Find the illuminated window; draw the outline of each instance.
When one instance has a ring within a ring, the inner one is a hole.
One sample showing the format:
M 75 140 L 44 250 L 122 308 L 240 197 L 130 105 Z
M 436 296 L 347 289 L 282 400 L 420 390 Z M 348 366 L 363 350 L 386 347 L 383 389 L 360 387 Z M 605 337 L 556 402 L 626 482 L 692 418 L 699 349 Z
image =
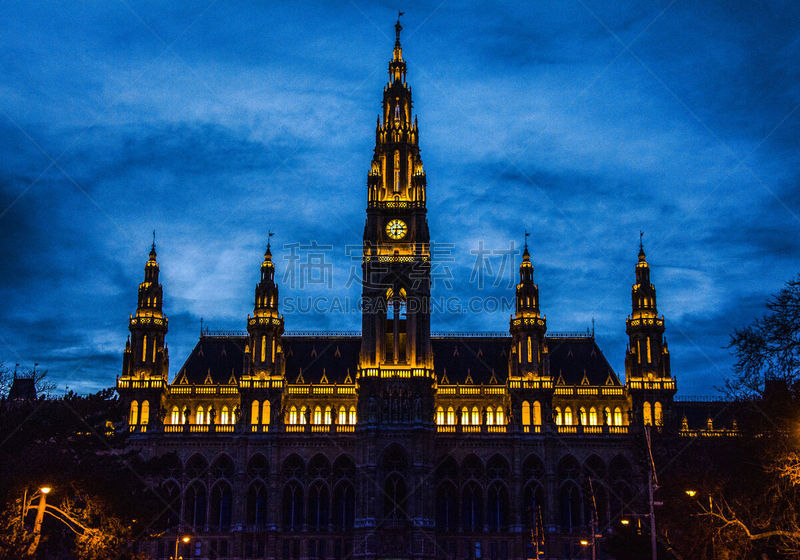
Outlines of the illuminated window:
M 532 362 L 532 349 L 531 338 L 529 335 L 527 338 L 527 361 L 528 363 Z
M 227 406 L 223 406 L 221 410 L 220 419 L 220 423 L 223 424 L 228 424 L 229 422 L 229 411 Z
M 338 421 L 337 419 L 338 424 L 343 425 L 347 423 L 347 412 L 345 406 L 341 405 L 339 409 L 338 414 Z
M 177 406 L 173 406 L 171 412 L 171 424 L 176 425 L 180 423 L 180 412 L 178 407 Z
M 455 423 L 455 411 L 453 407 L 452 406 L 447 408 L 447 424 L 450 425 L 454 425 Z
M 645 401 L 643 405 L 643 419 L 644 425 L 652 425 L 652 415 L 651 406 L 649 402 Z
M 538 401 L 534 401 L 533 406 L 533 421 L 534 425 L 542 425 L 541 405 Z
M 196 424 L 204 424 L 204 410 L 202 406 L 198 406 L 196 413 Z
M 297 412 L 297 410 L 295 406 L 291 406 L 289 413 L 289 424 L 294 425 L 298 423 Z
M 613 421 L 614 425 L 618 425 L 619 426 L 623 424 L 622 419 L 622 413 L 620 408 L 616 407 L 614 410 L 614 417 Z
M 654 404 L 654 420 L 656 426 L 663 426 L 663 415 L 662 406 L 660 402 L 656 401 Z
M 486 424 L 489 425 L 493 425 L 494 423 L 494 414 L 493 409 L 490 405 L 486 410 Z
M 467 407 L 463 407 L 461 413 L 461 421 L 462 425 L 469 425 L 469 412 Z
M 518 341 L 518 349 L 517 347 L 518 361 L 520 363 L 522 363 L 522 352 L 521 341 Z
M 591 407 L 589 411 L 589 425 L 594 426 L 598 425 L 597 410 L 593 407 Z
M 557 425 L 562 425 L 563 421 L 562 417 L 562 413 L 560 407 L 556 407 L 555 410 L 555 421 Z
M 443 425 L 444 423 L 444 411 L 443 407 L 439 406 L 438 408 L 437 406 L 436 417 L 436 421 L 437 425 Z
M 581 425 L 587 425 L 588 423 L 587 413 L 585 407 L 580 407 L 579 411 L 580 417 L 580 421 Z
M 502 407 L 498 407 L 496 410 L 495 419 L 497 425 L 504 425 L 504 411 Z
M 144 335 L 143 338 L 142 357 L 142 361 L 145 362 L 147 361 L 147 335 Z
M 322 410 L 320 406 L 316 406 L 314 409 L 313 423 L 318 425 L 323 423 L 322 422 Z
M 253 400 L 251 404 L 251 424 L 255 425 L 259 423 L 259 401 Z
M 324 416 L 324 423 L 329 426 L 332 422 L 331 406 L 327 406 L 325 407 Z
M 472 409 L 471 419 L 471 423 L 474 425 L 480 425 L 481 423 L 480 412 L 479 410 L 475 405 Z
M 349 410 L 349 423 L 354 426 L 357 422 L 356 408 L 355 406 L 351 406 Z
M 570 407 L 569 406 L 565 408 L 564 413 L 564 424 L 567 425 L 571 425 L 573 424 L 572 411 Z
M 130 407 L 129 424 L 132 425 L 138 425 L 138 402 L 134 400 L 131 403 Z
M 307 410 L 306 406 L 301 406 L 300 412 L 299 423 L 301 424 L 305 424 L 307 423 L 307 419 L 306 414 Z
M 646 340 L 647 358 L 647 362 L 651 364 L 651 346 L 650 337 L 648 336 Z
M 400 156 L 399 151 L 395 151 L 394 158 L 394 192 L 399 192 L 400 186 Z
M 641 363 L 641 348 L 640 341 L 638 338 L 636 342 L 637 350 L 637 361 L 640 365 Z
M 271 357 L 273 363 L 275 360 L 276 345 L 276 341 L 274 337 L 272 340 L 272 346 Z
M 262 406 L 261 424 L 267 425 L 270 424 L 271 414 L 271 404 L 269 400 L 264 400 Z
M 152 361 L 154 364 L 156 360 L 157 340 L 156 338 L 153 342 L 152 347 Z
M 263 335 L 261 341 L 261 346 L 260 361 L 263 362 L 265 361 L 266 351 L 266 337 L 267 336 Z
M 529 426 L 531 422 L 531 416 L 530 404 L 526 401 L 522 401 L 522 426 Z

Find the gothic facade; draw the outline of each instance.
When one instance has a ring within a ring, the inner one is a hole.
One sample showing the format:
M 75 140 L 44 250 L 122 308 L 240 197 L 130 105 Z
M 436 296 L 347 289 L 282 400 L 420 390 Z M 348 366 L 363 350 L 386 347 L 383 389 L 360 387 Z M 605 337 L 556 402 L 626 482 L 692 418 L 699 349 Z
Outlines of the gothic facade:
M 146 457 L 166 457 L 162 481 L 166 533 L 147 544 L 154 559 L 173 556 L 178 535 L 191 535 L 189 543 L 177 543 L 183 558 L 360 558 L 477 558 L 504 559 L 581 557 L 579 539 L 606 532 L 625 515 L 644 509 L 640 490 L 648 484 L 636 454 L 644 425 L 661 425 L 672 409 L 676 385 L 647 260 L 641 246 L 635 265 L 624 383 L 611 368 L 591 333 L 548 334 L 527 242 L 522 258 L 508 333 L 431 334 L 431 259 L 426 182 L 398 25 L 367 182 L 367 203 L 363 242 L 363 308 L 361 333 L 285 333 L 271 247 L 268 242 L 245 333 L 203 333 L 185 363 L 171 376 L 166 341 L 168 327 L 155 244 L 148 258 L 116 388 L 129 411 L 130 442 Z

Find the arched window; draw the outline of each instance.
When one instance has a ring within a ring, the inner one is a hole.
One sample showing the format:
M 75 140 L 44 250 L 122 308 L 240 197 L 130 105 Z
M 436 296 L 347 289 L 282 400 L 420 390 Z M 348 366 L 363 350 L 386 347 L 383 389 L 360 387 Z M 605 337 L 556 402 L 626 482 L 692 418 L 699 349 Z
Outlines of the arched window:
M 271 404 L 269 400 L 265 399 L 262 404 L 262 408 L 261 423 L 265 425 L 269 425 L 271 418 Z
M 333 509 L 332 522 L 333 520 L 334 529 L 342 531 L 348 531 L 353 529 L 354 523 L 355 499 L 354 491 L 352 485 L 347 482 L 342 482 L 334 489 Z
M 471 424 L 476 425 L 480 425 L 481 423 L 480 412 L 477 406 L 474 406 L 472 409 L 471 420 Z
M 198 406 L 196 413 L 196 424 L 203 424 L 205 423 L 205 419 L 204 410 L 202 406 Z
M 309 493 L 307 523 L 309 529 L 317 531 L 323 530 L 327 530 L 329 500 L 327 487 L 322 482 L 317 482 L 311 486 Z
M 251 425 L 255 425 L 259 423 L 259 409 L 260 411 L 259 401 L 253 400 L 251 404 Z
M 297 531 L 301 530 L 303 522 L 303 491 L 301 486 L 297 482 L 293 481 L 284 486 L 282 505 L 283 519 L 283 527 L 285 531 Z
M 580 424 L 584 426 L 588 424 L 588 420 L 586 408 L 584 407 L 580 407 L 579 411 L 580 419 Z
M 656 426 L 663 426 L 663 415 L 662 406 L 660 402 L 656 401 L 654 404 L 654 422 Z
M 495 483 L 488 489 L 488 506 L 487 510 L 488 520 L 488 527 L 490 532 L 498 532 L 505 531 L 507 527 L 508 497 L 508 492 L 505 486 L 499 483 Z
M 147 361 L 147 335 L 143 336 L 142 357 L 142 361 L 145 362 Z
M 597 411 L 596 411 L 595 407 L 591 407 L 589 410 L 589 424 L 590 426 L 594 426 L 598 425 Z
M 321 406 L 317 405 L 314 409 L 313 423 L 318 425 L 323 423 L 322 422 L 322 410 Z
M 617 406 L 614 410 L 614 425 L 622 425 L 623 423 L 622 413 L 620 408 Z
M 533 421 L 534 425 L 542 425 L 542 420 L 541 405 L 538 401 L 534 401 L 533 406 Z
M 455 413 L 454 409 L 451 405 L 447 410 L 447 424 L 450 425 L 454 425 L 455 423 Z
M 461 421 L 462 425 L 468 425 L 470 424 L 469 419 L 469 412 L 467 407 L 463 407 L 461 413 Z
M 178 407 L 177 406 L 173 406 L 171 412 L 171 424 L 176 425 L 180 423 L 180 412 Z
M 645 401 L 643 404 L 643 421 L 644 425 L 652 425 L 652 411 L 651 406 L 649 402 Z
M 581 527 L 582 513 L 582 499 L 580 489 L 572 482 L 563 484 L 559 492 L 559 504 L 560 522 L 562 530 L 566 532 L 571 532 Z
M 324 423 L 329 426 L 332 422 L 331 406 L 326 406 L 324 412 Z
M 565 409 L 564 414 L 564 424 L 567 425 L 572 425 L 573 423 L 572 411 L 570 407 L 568 405 Z
M 347 422 L 347 411 L 344 405 L 343 405 L 339 407 L 337 423 L 341 425 L 346 424 Z
M 351 406 L 349 410 L 349 424 L 354 425 L 357 423 L 356 407 L 355 406 Z
M 145 425 L 149 423 L 149 400 L 144 400 L 141 405 L 140 424 Z
M 444 425 L 445 422 L 444 417 L 444 411 L 443 407 L 439 406 L 436 411 L 436 421 L 437 425 Z
M 195 481 L 186 491 L 184 501 L 184 517 L 183 521 L 191 527 L 198 529 L 202 529 L 205 524 L 206 516 L 206 494 L 205 489 L 201 483 Z
M 647 360 L 648 363 L 651 363 L 651 343 L 649 335 L 646 339 Z
M 494 423 L 494 414 L 493 407 L 489 406 L 486 410 L 486 424 L 489 425 L 493 425 Z
M 530 529 L 534 529 L 541 526 L 540 522 L 542 521 L 544 502 L 544 494 L 541 486 L 535 482 L 527 485 L 524 490 L 523 495 L 523 508 L 521 513 L 526 527 Z
M 289 424 L 294 425 L 298 423 L 297 414 L 297 409 L 294 405 L 290 407 L 289 416 Z
M 504 413 L 503 407 L 499 406 L 496 410 L 495 417 L 495 421 L 497 425 L 503 425 L 505 424 Z
M 406 508 L 406 487 L 403 478 L 397 473 L 393 473 L 386 478 L 384 486 L 384 518 L 388 520 L 396 521 L 405 520 L 407 515 Z
M 526 401 L 522 401 L 522 426 L 529 426 L 531 423 L 531 413 L 530 404 Z
M 527 338 L 527 362 L 530 363 L 532 362 L 532 349 L 531 338 L 529 335 Z
M 462 497 L 462 525 L 464 530 L 468 532 L 476 532 L 481 530 L 482 526 L 482 503 L 480 487 L 474 483 L 470 483 L 465 487 Z
M 261 346 L 260 361 L 262 362 L 266 361 L 266 336 L 262 334 L 261 342 Z
M 562 425 L 563 423 L 562 413 L 560 407 L 556 407 L 554 413 L 555 411 L 555 423 L 558 425 Z
M 225 483 L 218 483 L 213 487 L 211 496 L 210 525 L 215 528 L 221 530 L 226 530 L 230 527 L 232 511 L 232 492 L 230 486 Z
M 229 422 L 229 411 L 227 406 L 223 406 L 221 410 L 220 417 L 220 424 L 228 424 Z
M 130 406 L 129 425 L 138 425 L 139 421 L 139 409 L 138 402 L 134 400 L 131 402 Z
M 457 493 L 456 488 L 450 483 L 446 482 L 441 484 L 437 487 L 436 500 L 436 527 L 439 532 L 453 532 L 457 530 Z
M 246 515 L 246 521 L 247 525 L 257 528 L 262 528 L 266 526 L 267 502 L 267 492 L 263 483 L 255 482 L 249 487 L 247 496 Z
M 307 415 L 306 417 L 307 407 L 305 406 L 301 406 L 300 410 L 299 421 L 300 424 L 306 424 L 307 422 Z

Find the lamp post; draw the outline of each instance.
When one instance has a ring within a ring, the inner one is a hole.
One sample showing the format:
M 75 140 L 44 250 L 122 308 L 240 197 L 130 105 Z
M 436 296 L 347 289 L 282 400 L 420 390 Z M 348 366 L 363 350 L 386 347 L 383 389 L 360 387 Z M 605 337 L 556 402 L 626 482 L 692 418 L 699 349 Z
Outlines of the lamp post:
M 33 541 L 29 547 L 28 554 L 32 556 L 36 551 L 40 540 L 41 528 L 46 507 L 46 496 L 52 489 L 48 486 L 42 486 L 39 490 L 40 493 L 34 525 L 33 532 Z
M 190 541 L 190 537 L 187 535 L 181 537 L 178 535 L 176 535 L 175 546 L 175 553 L 173 559 L 174 560 L 179 560 L 178 552 L 179 548 L 179 544 L 180 542 L 187 543 Z

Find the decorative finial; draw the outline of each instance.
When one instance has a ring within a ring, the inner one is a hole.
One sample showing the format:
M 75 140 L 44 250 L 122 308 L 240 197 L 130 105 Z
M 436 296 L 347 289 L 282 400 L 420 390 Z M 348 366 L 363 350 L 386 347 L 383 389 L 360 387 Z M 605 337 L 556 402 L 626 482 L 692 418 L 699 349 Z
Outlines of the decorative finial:
M 644 250 L 643 249 L 643 238 L 644 232 L 640 230 L 640 249 Z
M 151 261 L 155 261 L 157 255 L 156 252 L 155 237 L 156 233 L 154 229 L 153 231 L 153 239 L 149 256 Z
M 401 24 L 400 23 L 400 17 L 404 15 L 404 12 L 400 11 L 398 11 L 398 15 L 397 20 L 395 25 L 396 33 L 396 41 L 399 45 L 400 39 L 400 33 L 403 28 Z
M 274 232 L 270 231 L 268 231 L 268 238 L 267 253 L 270 253 L 271 255 L 270 247 L 271 249 L 271 238 L 274 234 Z

